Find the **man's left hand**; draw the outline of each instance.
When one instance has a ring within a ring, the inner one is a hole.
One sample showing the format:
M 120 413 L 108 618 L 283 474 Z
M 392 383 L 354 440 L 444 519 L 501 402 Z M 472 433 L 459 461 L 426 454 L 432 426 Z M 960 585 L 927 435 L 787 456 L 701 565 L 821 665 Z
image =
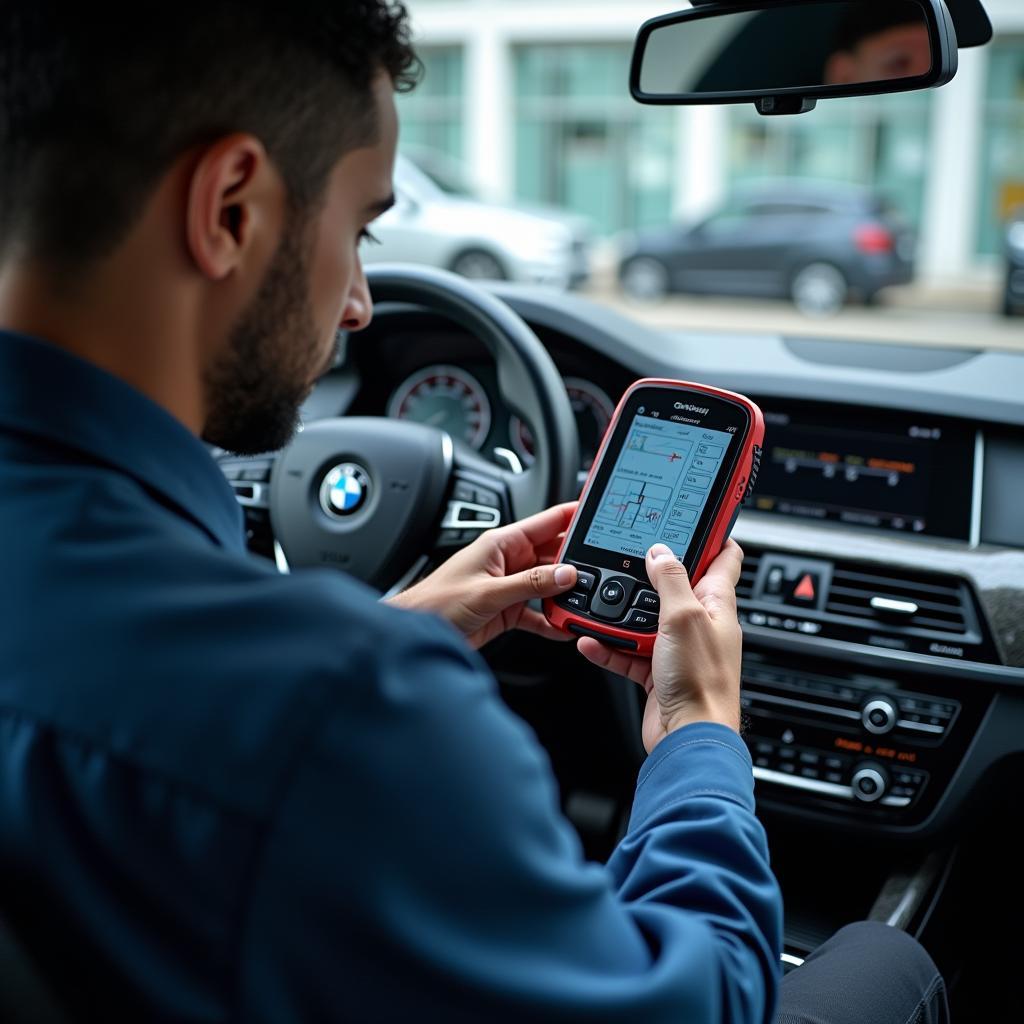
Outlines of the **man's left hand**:
M 517 628 L 552 639 L 567 640 L 567 635 L 551 626 L 542 614 L 528 606 L 530 599 L 552 597 L 570 590 L 576 583 L 576 569 L 570 566 L 552 564 L 576 508 L 575 502 L 557 506 L 514 524 L 486 531 L 481 537 L 454 555 L 429 576 L 413 587 L 391 599 L 390 603 L 402 608 L 440 614 L 462 632 L 473 647 L 478 648 L 506 631 Z

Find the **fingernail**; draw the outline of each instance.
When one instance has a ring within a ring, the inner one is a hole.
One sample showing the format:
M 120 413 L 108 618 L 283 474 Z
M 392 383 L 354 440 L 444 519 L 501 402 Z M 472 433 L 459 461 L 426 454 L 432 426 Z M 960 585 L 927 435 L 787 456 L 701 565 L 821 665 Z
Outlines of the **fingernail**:
M 664 558 L 675 558 L 675 554 L 667 545 L 661 544 L 654 544 L 649 551 L 649 557 L 654 561 Z
M 576 579 L 577 572 L 574 567 L 567 565 L 560 565 L 555 569 L 554 576 L 554 581 L 557 586 L 562 587 L 567 587 L 574 583 Z

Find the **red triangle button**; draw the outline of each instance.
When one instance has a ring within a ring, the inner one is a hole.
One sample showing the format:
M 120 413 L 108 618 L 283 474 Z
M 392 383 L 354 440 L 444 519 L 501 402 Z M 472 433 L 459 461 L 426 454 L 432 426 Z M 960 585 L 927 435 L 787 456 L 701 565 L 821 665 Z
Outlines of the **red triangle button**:
M 805 574 L 795 589 L 793 596 L 798 599 L 808 601 L 816 601 L 816 596 L 815 585 L 811 574 Z

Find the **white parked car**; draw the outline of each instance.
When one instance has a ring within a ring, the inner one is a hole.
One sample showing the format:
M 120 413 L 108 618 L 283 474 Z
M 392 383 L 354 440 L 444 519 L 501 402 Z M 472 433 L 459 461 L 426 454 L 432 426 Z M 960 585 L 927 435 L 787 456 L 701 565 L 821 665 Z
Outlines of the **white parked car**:
M 507 280 L 546 285 L 564 289 L 581 284 L 589 274 L 588 244 L 575 232 L 567 219 L 448 194 L 408 159 L 400 155 L 396 162 L 394 181 L 396 205 L 376 222 L 371 231 L 381 244 L 363 247 L 364 262 L 414 262 L 448 269 L 469 278 Z

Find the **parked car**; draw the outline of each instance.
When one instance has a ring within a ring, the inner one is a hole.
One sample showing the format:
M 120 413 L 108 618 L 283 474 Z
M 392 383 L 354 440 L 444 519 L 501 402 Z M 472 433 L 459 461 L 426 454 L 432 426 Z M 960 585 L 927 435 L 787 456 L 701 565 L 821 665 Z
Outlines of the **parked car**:
M 400 155 L 396 162 L 394 181 L 396 205 L 374 225 L 373 233 L 381 245 L 367 245 L 363 252 L 364 262 L 406 262 L 426 264 L 447 269 L 471 279 L 505 280 L 546 285 L 564 289 L 581 282 L 580 254 L 571 227 L 561 218 L 448 194 L 410 160 Z
M 1019 207 L 1012 216 L 1007 226 L 1006 245 L 1007 269 L 1004 294 L 1003 311 L 1007 317 L 1024 315 L 1024 207 Z
M 619 280 L 625 293 L 636 300 L 653 301 L 675 292 L 790 298 L 801 311 L 813 315 L 832 315 L 853 297 L 870 304 L 886 286 L 909 283 L 914 277 L 915 232 L 880 197 L 866 190 L 834 184 L 789 183 L 752 189 L 734 196 L 707 218 L 691 226 L 675 226 L 639 233 L 625 244 L 619 266 Z

